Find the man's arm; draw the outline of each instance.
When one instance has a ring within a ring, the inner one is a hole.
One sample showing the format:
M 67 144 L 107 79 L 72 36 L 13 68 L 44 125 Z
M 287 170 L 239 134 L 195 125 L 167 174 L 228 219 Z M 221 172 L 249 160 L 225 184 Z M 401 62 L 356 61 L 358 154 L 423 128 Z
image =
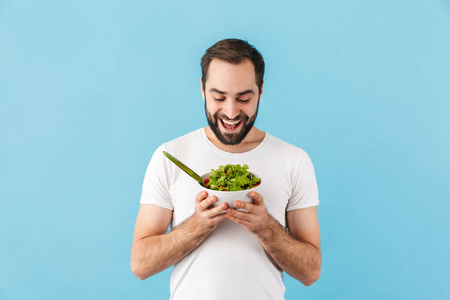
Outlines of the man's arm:
M 316 207 L 311 207 L 287 212 L 287 222 L 289 233 L 284 230 L 278 222 L 269 216 L 269 223 L 265 232 L 260 234 L 259 239 L 266 250 L 284 271 L 307 286 L 311 285 L 319 278 L 321 266 L 320 239 L 320 234 L 318 224 Z
M 272 258 L 286 273 L 302 282 L 306 286 L 313 284 L 320 276 L 321 261 L 320 244 L 320 234 L 316 207 L 295 210 L 287 212 L 287 222 L 289 233 L 272 217 L 268 214 L 261 195 L 255 192 L 249 195 L 254 200 L 252 204 L 239 201 L 236 201 L 235 206 L 246 210 L 249 212 L 244 212 L 233 209 L 227 209 L 227 213 L 230 219 L 243 226 L 249 231 L 257 235 L 262 245 Z
M 133 242 L 131 252 L 131 268 L 134 274 L 140 279 L 145 279 L 168 268 L 176 263 L 200 245 L 207 236 L 218 226 L 219 222 L 225 219 L 227 214 L 218 214 L 226 208 L 226 203 L 213 208 L 209 207 L 218 199 L 214 196 L 207 197 L 207 193 L 203 191 L 196 196 L 195 202 L 196 212 L 187 220 L 168 233 L 166 232 L 172 219 L 172 211 L 152 204 L 145 204 L 141 205 L 136 222 Z

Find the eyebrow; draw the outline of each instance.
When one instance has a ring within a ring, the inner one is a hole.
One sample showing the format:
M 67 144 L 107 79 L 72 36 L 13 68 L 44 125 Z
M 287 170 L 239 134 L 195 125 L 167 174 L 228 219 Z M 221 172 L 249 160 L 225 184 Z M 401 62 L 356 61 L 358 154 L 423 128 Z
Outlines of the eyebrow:
M 254 94 L 254 91 L 250 89 L 237 93 L 237 96 L 240 96 L 248 94 Z M 212 88 L 208 91 L 218 93 L 223 95 L 227 94 L 226 92 L 222 91 L 219 90 L 215 88 Z

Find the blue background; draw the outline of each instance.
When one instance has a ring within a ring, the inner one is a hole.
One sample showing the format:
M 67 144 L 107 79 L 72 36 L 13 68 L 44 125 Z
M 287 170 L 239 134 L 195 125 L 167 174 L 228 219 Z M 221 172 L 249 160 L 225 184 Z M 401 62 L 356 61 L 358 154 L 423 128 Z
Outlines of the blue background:
M 450 297 L 450 265 L 448 257 L 450 225 L 448 220 L 450 185 L 450 2 L 442 0 L 416 1 L 231 1 L 0 1 L 0 299 L 168 299 L 170 269 L 142 282 L 130 272 L 129 255 L 144 173 L 153 151 L 162 143 L 206 125 L 199 81 L 201 74 L 199 63 L 205 49 L 218 40 L 230 37 L 246 39 L 261 51 L 266 61 L 265 87 L 256 126 L 306 150 L 315 164 L 321 202 L 319 209 L 323 261 L 321 278 L 312 287 L 305 287 L 289 276 L 285 277 L 286 299 L 442 299 Z

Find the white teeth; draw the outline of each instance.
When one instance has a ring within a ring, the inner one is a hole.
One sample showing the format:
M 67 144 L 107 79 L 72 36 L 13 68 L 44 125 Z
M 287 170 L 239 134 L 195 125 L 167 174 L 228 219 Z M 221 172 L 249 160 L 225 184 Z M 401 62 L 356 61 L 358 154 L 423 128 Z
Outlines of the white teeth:
M 235 125 L 239 123 L 240 121 L 241 120 L 233 121 L 227 121 L 223 119 L 221 119 L 225 124 L 230 125 Z

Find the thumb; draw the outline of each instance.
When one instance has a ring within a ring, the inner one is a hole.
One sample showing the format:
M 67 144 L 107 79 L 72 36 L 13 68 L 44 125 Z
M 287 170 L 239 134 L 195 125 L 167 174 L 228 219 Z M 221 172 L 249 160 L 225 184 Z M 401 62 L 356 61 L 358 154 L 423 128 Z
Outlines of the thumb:
M 255 192 L 250 192 L 249 195 L 252 200 L 253 198 L 253 201 L 255 205 L 259 205 L 259 204 L 263 203 L 263 198 L 259 193 Z

